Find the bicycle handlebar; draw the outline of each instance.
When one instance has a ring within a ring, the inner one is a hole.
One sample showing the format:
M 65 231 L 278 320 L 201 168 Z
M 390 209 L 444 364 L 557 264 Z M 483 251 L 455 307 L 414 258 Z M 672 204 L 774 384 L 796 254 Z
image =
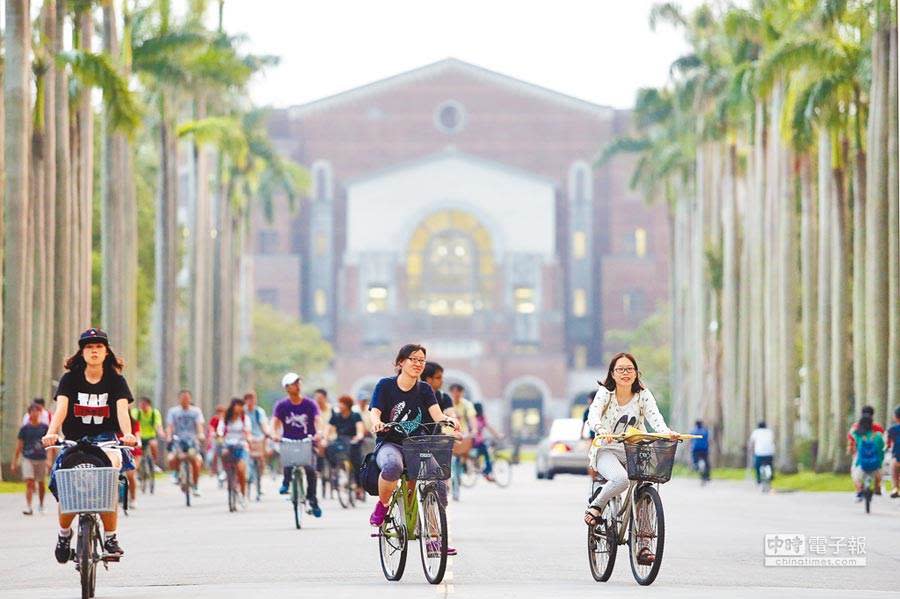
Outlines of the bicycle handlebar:
M 131 452 L 133 452 L 136 447 L 134 447 L 122 444 L 117 440 L 113 440 L 109 441 L 103 441 L 90 444 L 102 448 L 111 448 L 122 449 Z M 63 439 L 59 439 L 56 444 L 44 447 L 48 449 L 54 448 L 57 449 L 64 449 L 76 446 L 82 441 L 74 441 Z
M 403 433 L 405 437 L 410 437 L 409 433 L 406 432 L 402 426 L 406 422 L 391 422 L 383 423 L 382 431 L 387 431 L 388 429 L 398 431 Z M 432 430 L 436 430 L 436 427 L 441 426 L 455 426 L 455 422 L 448 419 L 436 422 L 422 423 L 421 422 L 420 427 L 432 427 Z
M 643 443 L 661 440 L 673 440 L 680 442 L 688 439 L 701 438 L 699 435 L 685 434 L 675 432 L 671 433 L 651 433 L 640 430 L 630 426 L 625 432 L 616 434 L 606 433 L 598 433 L 595 437 L 594 444 L 598 444 L 601 441 L 606 441 L 632 443 Z M 674 440 L 672 437 L 673 434 L 677 436 Z

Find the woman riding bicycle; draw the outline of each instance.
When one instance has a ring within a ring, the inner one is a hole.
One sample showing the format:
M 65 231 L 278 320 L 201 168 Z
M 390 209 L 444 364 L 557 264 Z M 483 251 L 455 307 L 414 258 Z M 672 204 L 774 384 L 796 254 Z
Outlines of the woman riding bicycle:
M 607 377 L 600 386 L 589 408 L 588 425 L 599 436 L 623 433 L 629 427 L 645 430 L 645 420 L 649 422 L 655 432 L 671 434 L 671 439 L 679 439 L 678 435 L 668 428 L 659 410 L 652 394 L 641 382 L 636 359 L 630 354 L 622 352 L 614 356 L 609 365 Z M 607 481 L 585 513 L 584 522 L 592 527 L 599 522 L 604 507 L 609 500 L 628 489 L 628 477 L 625 467 L 625 452 L 623 443 L 599 439 L 591 447 L 589 461 L 595 471 Z
M 224 452 L 228 451 L 228 457 L 233 465 L 240 489 L 241 497 L 246 501 L 247 493 L 247 464 L 248 446 L 252 425 L 249 418 L 244 410 L 244 401 L 239 398 L 233 398 L 224 416 L 218 423 L 216 432 L 217 438 L 224 441 L 223 459 L 225 456 Z
M 329 438 L 336 439 L 329 444 L 327 454 L 335 467 L 339 452 L 348 451 L 353 473 L 357 473 L 362 460 L 360 444 L 364 437 L 366 431 L 359 413 L 352 411 L 353 401 L 349 395 L 343 395 L 338 400 L 338 410 L 332 413 L 329 423 Z M 357 485 L 357 497 L 361 499 L 364 492 L 361 485 Z
M 493 474 L 493 466 L 485 435 L 485 431 L 491 433 L 495 439 L 500 440 L 504 437 L 489 424 L 483 410 L 483 405 L 479 402 L 474 403 L 476 428 L 473 443 L 473 447 L 484 460 L 484 468 L 482 473 L 487 480 L 494 481 Z
M 371 403 L 372 427 L 377 436 L 376 462 L 381 472 L 378 481 L 379 498 L 369 520 L 371 525 L 378 527 L 384 522 L 392 495 L 405 468 L 401 447 L 405 436 L 418 436 L 426 433 L 423 424 L 448 420 L 458 429 L 457 422 L 443 415 L 431 386 L 419 379 L 426 363 L 426 349 L 420 345 L 408 343 L 399 350 L 394 363 L 398 375 L 381 379 L 374 389 Z M 404 433 L 394 430 L 384 431 L 386 423 L 399 423 Z
M 81 334 L 78 343 L 80 349 L 65 362 L 66 371 L 59 380 L 56 398 L 57 406 L 46 435 L 41 439 L 44 447 L 57 444 L 60 430 L 71 441 L 85 440 L 92 445 L 115 440 L 116 433 L 121 433 L 121 443 L 134 447 L 137 441 L 131 430 L 129 403 L 133 402 L 133 397 L 125 379 L 121 374 L 124 364 L 111 350 L 106 332 L 92 327 Z M 88 454 L 88 448 L 75 446 L 60 453 L 51 472 L 50 489 L 56 497 L 55 473 L 57 469 L 75 465 L 80 454 L 89 460 L 108 461 L 112 467 L 127 470 L 134 469 L 128 452 L 117 448 L 105 448 Z M 59 532 L 55 555 L 58 563 L 66 563 L 70 557 L 71 526 L 76 514 L 59 513 Z M 112 557 L 125 554 L 117 542 L 117 512 L 103 512 L 101 518 L 105 534 L 104 552 Z

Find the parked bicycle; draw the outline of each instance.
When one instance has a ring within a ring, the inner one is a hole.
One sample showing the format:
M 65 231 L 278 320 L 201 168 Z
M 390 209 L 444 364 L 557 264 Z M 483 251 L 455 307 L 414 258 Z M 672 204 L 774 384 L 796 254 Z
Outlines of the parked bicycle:
M 445 510 L 439 499 L 437 481 L 449 479 L 452 449 L 455 437 L 448 435 L 425 435 L 405 438 L 402 448 L 406 468 L 391 498 L 387 514 L 377 533 L 372 534 L 378 537 L 380 557 L 383 573 L 388 581 L 400 581 L 405 568 L 409 541 L 418 539 L 424 573 L 429 583 L 438 584 L 443 580 L 447 561 L 448 533 Z M 384 425 L 385 430 L 401 431 L 406 435 L 401 423 L 390 422 Z M 437 427 L 448 424 L 452 426 L 452 421 L 424 424 L 423 427 Z
M 307 507 L 306 490 L 306 478 L 305 467 L 315 467 L 315 456 L 311 437 L 302 440 L 280 439 L 280 454 L 283 467 L 292 469 L 290 492 L 290 500 L 292 504 L 296 529 L 300 529 L 302 516 L 304 512 L 308 514 L 312 511 Z
M 81 581 L 82 599 L 89 599 L 95 596 L 97 565 L 101 563 L 108 569 L 108 563 L 119 561 L 120 555 L 108 555 L 103 552 L 100 513 L 117 511 L 121 481 L 125 479 L 118 468 L 96 466 L 90 463 L 82 463 L 73 468 L 61 469 L 56 470 L 55 475 L 61 514 L 78 514 L 77 536 L 75 546 L 70 559 L 74 560 Z M 114 448 L 132 450 L 130 446 L 120 445 L 116 440 L 97 444 L 100 448 Z M 61 449 L 77 446 L 76 442 L 63 440 L 51 447 Z M 125 496 L 127 500 L 127 486 Z
M 639 585 L 649 585 L 656 579 L 662 562 L 665 540 L 665 522 L 662 502 L 657 486 L 670 480 L 677 444 L 693 435 L 680 435 L 679 440 L 671 440 L 668 434 L 646 433 L 630 427 L 625 433 L 614 435 L 603 435 L 602 438 L 615 441 L 624 441 L 626 468 L 630 482 L 624 495 L 615 496 L 603 507 L 599 523 L 588 527 L 587 540 L 589 563 L 593 578 L 600 583 L 610 579 L 614 566 L 619 545 L 628 545 L 632 574 Z M 606 480 L 600 477 L 593 482 L 589 505 L 599 494 Z

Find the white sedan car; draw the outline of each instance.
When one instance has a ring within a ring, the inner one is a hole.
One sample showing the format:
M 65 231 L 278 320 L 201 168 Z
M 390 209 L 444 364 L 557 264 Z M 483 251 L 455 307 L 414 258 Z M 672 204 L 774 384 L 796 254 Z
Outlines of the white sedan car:
M 591 442 L 588 426 L 579 418 L 561 418 L 553 421 L 548 435 L 538 444 L 536 459 L 536 475 L 538 479 L 551 479 L 557 474 L 565 473 L 576 474 L 587 474 L 588 462 L 588 454 Z

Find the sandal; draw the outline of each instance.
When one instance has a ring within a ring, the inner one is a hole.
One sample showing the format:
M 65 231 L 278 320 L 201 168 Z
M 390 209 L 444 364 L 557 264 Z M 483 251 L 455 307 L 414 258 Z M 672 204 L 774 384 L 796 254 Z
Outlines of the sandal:
M 585 515 L 584 522 L 589 526 L 596 526 L 603 522 L 602 513 L 601 508 L 594 506 L 589 506 L 585 511 Z
M 639 550 L 637 555 L 636 560 L 638 564 L 648 566 L 653 564 L 655 560 L 655 554 L 651 552 L 649 548 L 645 546 Z

